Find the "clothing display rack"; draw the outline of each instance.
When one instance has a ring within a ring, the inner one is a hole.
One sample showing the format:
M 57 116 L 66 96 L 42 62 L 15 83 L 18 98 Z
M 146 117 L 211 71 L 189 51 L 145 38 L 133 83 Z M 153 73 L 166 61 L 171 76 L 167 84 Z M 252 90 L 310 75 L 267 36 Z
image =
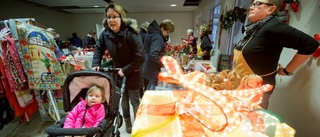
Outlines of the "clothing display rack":
M 19 117 L 24 121 L 29 121 L 30 116 L 39 109 L 41 115 L 49 116 L 49 120 L 58 121 L 60 120 L 60 114 L 55 95 L 55 90 L 60 90 L 65 77 L 63 73 L 57 57 L 54 52 L 56 47 L 54 41 L 54 36 L 55 32 L 50 31 L 42 25 L 38 23 L 32 18 L 23 18 L 21 19 L 17 19 L 1 20 L 0 23 L 1 30 L 0 35 L 0 40 L 1 44 L 0 51 L 1 55 L 0 56 L 1 60 L 0 64 L 1 72 L 1 81 L 4 88 L 5 95 L 4 97 L 8 98 L 10 106 L 14 111 L 15 117 Z M 49 101 L 44 101 L 49 104 L 44 106 L 43 100 L 44 96 Z

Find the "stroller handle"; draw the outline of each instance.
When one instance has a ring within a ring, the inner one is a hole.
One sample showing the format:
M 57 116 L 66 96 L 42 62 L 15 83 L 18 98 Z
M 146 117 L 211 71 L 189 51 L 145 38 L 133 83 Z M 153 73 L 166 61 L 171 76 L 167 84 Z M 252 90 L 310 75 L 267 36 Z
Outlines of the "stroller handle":
M 117 68 L 108 68 L 104 67 L 106 68 L 99 68 L 99 71 L 104 72 L 112 72 L 120 70 Z

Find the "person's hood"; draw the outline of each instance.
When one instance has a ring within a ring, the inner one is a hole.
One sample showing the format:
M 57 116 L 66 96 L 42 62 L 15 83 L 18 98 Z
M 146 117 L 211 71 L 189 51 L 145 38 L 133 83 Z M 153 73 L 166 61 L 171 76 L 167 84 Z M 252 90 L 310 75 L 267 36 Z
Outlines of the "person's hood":
M 161 28 L 160 27 L 156 21 L 155 19 L 154 21 L 153 21 L 149 24 L 148 29 L 147 29 L 149 34 L 158 33 L 159 34 L 163 33 L 161 32 Z
M 121 27 L 124 28 L 122 27 L 127 27 L 131 28 L 131 31 L 132 29 L 134 33 L 138 34 L 139 32 L 138 24 L 136 20 L 131 18 L 124 18 L 122 19 L 122 23 Z M 105 25 L 105 29 L 109 29 L 110 30 L 109 26 L 107 25 Z

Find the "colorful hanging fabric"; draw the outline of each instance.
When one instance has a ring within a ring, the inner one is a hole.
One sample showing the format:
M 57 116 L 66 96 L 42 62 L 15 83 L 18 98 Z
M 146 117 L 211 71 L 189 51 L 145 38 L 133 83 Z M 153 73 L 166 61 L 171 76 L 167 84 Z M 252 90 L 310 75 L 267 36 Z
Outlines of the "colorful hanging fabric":
M 55 53 L 54 36 L 50 32 L 43 28 L 33 19 L 12 19 L 8 22 L 10 22 L 10 27 L 16 28 L 16 32 L 12 31 L 14 38 L 18 38 L 17 45 L 21 51 L 20 53 L 20 57 L 23 61 L 23 67 L 26 73 L 28 80 L 29 88 L 39 90 L 53 90 L 60 89 L 65 77 L 63 73 L 61 68 L 60 63 L 57 59 Z

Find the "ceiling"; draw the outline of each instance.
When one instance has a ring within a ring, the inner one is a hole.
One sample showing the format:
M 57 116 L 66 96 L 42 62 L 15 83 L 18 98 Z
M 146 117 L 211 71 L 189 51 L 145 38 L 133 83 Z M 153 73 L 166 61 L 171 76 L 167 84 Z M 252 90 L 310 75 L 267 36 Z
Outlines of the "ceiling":
M 73 14 L 77 14 L 100 13 L 104 13 L 104 9 L 109 2 L 114 2 L 120 5 L 128 12 L 155 12 L 178 11 L 194 11 L 198 6 L 201 2 L 203 0 L 13 0 L 15 1 L 23 3 L 34 6 L 62 12 Z M 177 6 L 175 7 L 171 7 L 170 5 L 172 4 L 176 4 Z M 96 8 L 92 6 L 100 6 Z

